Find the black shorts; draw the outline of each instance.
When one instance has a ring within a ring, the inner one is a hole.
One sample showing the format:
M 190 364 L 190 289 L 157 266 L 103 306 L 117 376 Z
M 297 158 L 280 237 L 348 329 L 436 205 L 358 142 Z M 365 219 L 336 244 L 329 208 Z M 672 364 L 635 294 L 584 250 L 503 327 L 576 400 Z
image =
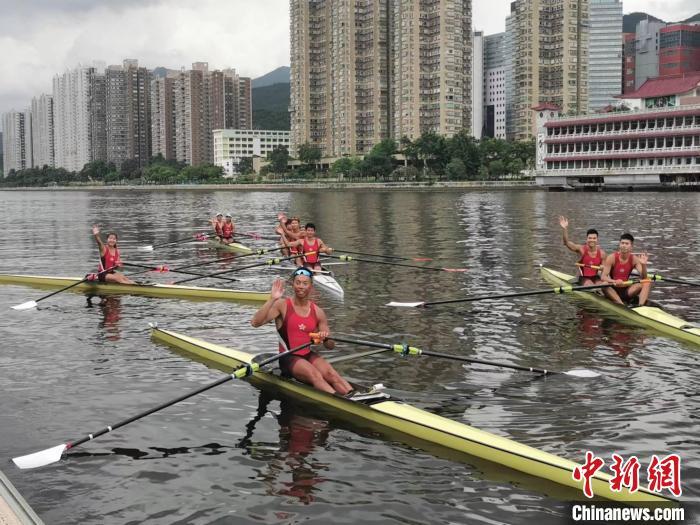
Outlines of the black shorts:
M 100 273 L 98 275 L 98 281 L 102 283 L 105 283 L 106 281 L 106 275 L 109 274 L 113 274 L 116 272 L 113 270 L 111 270 L 106 272 Z
M 309 353 L 303 356 L 294 355 L 294 354 L 287 355 L 279 359 L 279 364 L 282 377 L 293 377 L 291 373 L 291 366 L 293 362 L 293 359 L 304 359 L 308 361 L 314 356 L 319 355 L 313 351 L 310 351 Z
M 597 275 L 593 277 L 585 277 L 581 275 L 580 275 L 577 282 L 578 285 L 583 285 L 584 281 L 584 280 L 589 279 L 595 284 L 599 284 L 601 281 L 600 276 Z
M 625 303 L 629 303 L 635 298 L 631 298 L 628 293 L 629 287 L 613 287 L 613 288 L 617 293 L 621 300 Z

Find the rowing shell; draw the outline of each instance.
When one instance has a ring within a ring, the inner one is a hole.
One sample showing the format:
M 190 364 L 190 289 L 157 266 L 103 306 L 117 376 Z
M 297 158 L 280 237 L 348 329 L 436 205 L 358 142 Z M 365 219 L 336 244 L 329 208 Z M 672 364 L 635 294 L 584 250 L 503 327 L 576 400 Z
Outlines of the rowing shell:
M 132 285 L 111 283 L 86 282 L 69 289 L 74 292 L 83 292 L 96 295 L 117 295 L 122 294 L 155 297 L 175 298 L 199 300 L 247 301 L 264 302 L 269 298 L 269 293 L 221 288 L 214 288 L 159 284 L 136 284 Z M 82 278 L 72 277 L 59 277 L 24 275 L 0 274 L 0 283 L 25 285 L 45 289 L 56 289 L 63 288 L 80 281 Z
M 330 292 L 341 299 L 344 299 L 344 290 L 334 277 L 332 272 L 325 270 L 325 266 L 322 266 L 322 272 L 314 272 L 314 276 L 313 280 L 314 286 L 318 286 Z M 293 272 L 296 267 L 290 264 L 279 264 L 281 265 L 276 265 L 265 267 L 265 269 L 273 269 L 282 270 L 290 273 Z
M 636 323 L 653 329 L 681 340 L 695 344 L 700 346 L 700 326 L 692 324 L 678 317 L 672 315 L 658 307 L 652 306 L 631 307 L 619 305 L 614 303 L 602 295 L 594 292 L 587 292 L 573 291 L 577 296 L 585 298 L 601 307 Z M 556 285 L 569 284 L 577 278 L 572 275 L 542 267 L 541 272 L 542 277 L 548 282 Z
M 464 453 L 566 486 L 581 490 L 582 482 L 573 481 L 572 473 L 577 464 L 566 459 L 428 412 L 391 398 L 387 395 L 382 401 L 355 401 L 323 392 L 301 383 L 269 372 L 257 371 L 249 379 L 255 386 L 277 390 L 301 399 L 333 409 L 349 417 L 354 416 L 368 423 L 434 444 Z M 168 345 L 190 356 L 229 370 L 240 365 L 253 362 L 256 355 L 214 344 L 157 327 L 152 329 L 152 339 Z M 593 492 L 598 496 L 613 500 L 639 503 L 644 502 L 666 502 L 673 501 L 642 488 L 632 494 L 625 488 L 620 492 L 612 491 L 609 484 L 610 476 L 599 471 L 592 479 Z
M 209 239 L 207 242 L 208 245 L 213 247 L 219 250 L 223 250 L 232 252 L 243 255 L 252 253 L 252 249 L 242 244 L 235 242 L 228 244 L 222 242 L 217 239 Z

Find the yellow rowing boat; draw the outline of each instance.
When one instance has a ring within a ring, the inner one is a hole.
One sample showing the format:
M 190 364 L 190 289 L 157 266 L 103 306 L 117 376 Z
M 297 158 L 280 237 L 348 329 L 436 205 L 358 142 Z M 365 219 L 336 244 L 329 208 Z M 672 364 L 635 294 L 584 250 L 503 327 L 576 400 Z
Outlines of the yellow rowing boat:
M 246 301 L 265 302 L 269 297 L 269 292 L 263 292 L 217 288 L 172 285 L 164 284 L 141 284 L 129 285 L 109 283 L 86 282 L 69 289 L 71 291 L 97 295 L 117 295 L 121 294 L 199 300 L 236 301 Z M 74 277 L 60 277 L 25 275 L 0 274 L 0 283 L 25 285 L 43 289 L 60 289 L 79 282 L 82 278 Z
M 223 250 L 232 252 L 243 255 L 246 254 L 250 254 L 254 251 L 252 249 L 242 244 L 235 242 L 227 244 L 222 242 L 216 238 L 212 238 L 207 241 L 208 245 L 215 248 L 219 250 Z
M 672 315 L 657 306 L 643 306 L 639 307 L 617 305 L 599 293 L 574 291 L 574 294 L 591 302 L 626 319 L 684 341 L 700 345 L 700 326 L 692 324 L 678 317 Z M 570 284 L 576 280 L 575 276 L 547 268 L 541 267 L 541 276 L 548 282 L 555 285 Z
M 384 395 L 384 398 L 367 401 L 353 401 L 340 396 L 328 394 L 296 381 L 268 371 L 255 371 L 249 380 L 256 386 L 267 389 L 273 389 L 306 401 L 330 408 L 340 413 L 406 436 L 410 439 L 414 438 L 479 458 L 562 485 L 581 490 L 582 482 L 573 480 L 572 473 L 577 464 L 557 456 L 431 413 Z M 189 356 L 227 370 L 254 362 L 256 355 L 225 347 L 171 331 L 153 327 L 152 332 L 153 339 L 168 345 Z M 595 495 L 612 500 L 634 503 L 667 503 L 673 501 L 642 488 L 631 494 L 626 488 L 619 492 L 611 491 L 609 475 L 599 472 L 591 479 Z

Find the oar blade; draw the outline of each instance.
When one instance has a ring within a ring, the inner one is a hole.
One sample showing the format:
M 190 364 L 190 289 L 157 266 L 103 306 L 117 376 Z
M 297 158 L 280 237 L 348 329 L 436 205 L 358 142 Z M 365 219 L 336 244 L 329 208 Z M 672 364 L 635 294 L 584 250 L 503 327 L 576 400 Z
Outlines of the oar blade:
M 27 455 L 14 458 L 12 460 L 19 469 L 30 469 L 42 467 L 59 461 L 67 448 L 68 448 L 66 444 L 62 444 L 57 446 Z
M 39 305 L 38 304 L 37 302 L 32 300 L 18 305 L 12 306 L 11 308 L 15 310 L 26 310 L 34 308 Z
M 591 370 L 583 369 L 574 369 L 569 371 L 563 372 L 563 374 L 576 377 L 583 378 L 593 378 L 598 377 L 601 375 Z
M 154 251 L 154 247 L 152 245 L 148 245 L 146 246 L 142 246 L 138 248 L 138 251 L 143 251 L 147 252 Z
M 424 257 L 418 257 L 416 258 L 412 258 L 411 260 L 415 262 L 430 262 L 434 260 L 432 258 Z
M 395 302 L 393 301 L 388 303 L 384 306 L 399 307 L 419 307 L 425 304 L 425 302 Z
M 455 273 L 460 273 L 465 272 L 468 270 L 465 268 L 442 268 L 443 271 Z

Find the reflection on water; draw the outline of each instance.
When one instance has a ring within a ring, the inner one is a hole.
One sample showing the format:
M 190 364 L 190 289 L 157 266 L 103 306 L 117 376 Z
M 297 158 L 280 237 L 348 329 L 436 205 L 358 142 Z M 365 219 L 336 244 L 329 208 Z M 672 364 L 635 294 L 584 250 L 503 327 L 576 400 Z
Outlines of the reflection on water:
M 206 229 L 211 212 L 234 209 L 239 229 L 269 234 L 280 209 L 318 224 L 324 240 L 337 249 L 439 258 L 441 266 L 469 268 L 468 273 L 437 273 L 357 262 L 333 268 L 346 293 L 343 304 L 320 289 L 315 296 L 338 335 L 392 343 L 408 341 L 417 346 L 489 361 L 560 370 L 587 368 L 602 373 L 594 382 L 559 375 L 536 381 L 529 373 L 439 360 L 382 354 L 339 365 L 339 371 L 354 382 L 383 383 L 411 404 L 577 461 L 589 450 L 608 458 L 613 453 L 638 456 L 645 465 L 652 454 L 678 453 L 682 456 L 684 500 L 700 499 L 700 422 L 697 417 L 700 353 L 695 347 L 633 325 L 564 294 L 419 309 L 385 308 L 390 300 L 413 301 L 543 288 L 538 264 L 572 270 L 575 259 L 562 245 L 557 216 L 568 215 L 572 240 L 579 242 L 588 227 L 598 228 L 604 249 L 613 250 L 622 231 L 633 231 L 636 248 L 652 253 L 651 268 L 676 277 L 696 277 L 700 242 L 700 197 L 696 194 L 573 194 L 537 192 L 248 192 L 174 191 L 70 192 L 0 192 L 0 272 L 83 275 L 95 267 L 95 249 L 89 226 L 97 222 L 119 232 L 122 259 L 140 264 L 178 266 L 231 257 L 193 271 L 218 271 L 253 262 L 194 242 L 142 252 L 137 247 L 178 239 Z M 201 523 L 305 521 L 344 523 L 374 522 L 403 523 L 560 523 L 568 517 L 567 496 L 494 465 L 454 458 L 373 429 L 342 424 L 314 407 L 304 409 L 272 399 L 262 411 L 259 392 L 244 382 L 232 382 L 85 445 L 56 466 L 34 471 L 4 469 L 47 523 Z M 148 322 L 254 353 L 277 347 L 273 328 L 251 329 L 252 305 L 126 296 L 94 298 L 90 308 L 83 294 L 58 294 L 33 311 L 17 312 L 8 307 L 42 295 L 40 290 L 3 284 L 0 288 L 0 402 L 0 456 L 8 459 L 101 427 L 220 377 L 220 373 L 150 341 Z M 688 322 L 700 323 L 700 289 L 659 283 L 651 297 Z M 268 290 L 278 271 L 247 270 L 231 274 L 236 288 Z M 176 274 L 148 273 L 145 279 L 164 282 L 183 278 Z M 225 282 L 201 279 L 196 285 L 227 286 Z M 360 350 L 340 345 L 330 355 Z M 271 242 L 250 240 L 247 245 L 267 248 Z M 36 224 L 36 209 L 42 209 L 46 221 Z

